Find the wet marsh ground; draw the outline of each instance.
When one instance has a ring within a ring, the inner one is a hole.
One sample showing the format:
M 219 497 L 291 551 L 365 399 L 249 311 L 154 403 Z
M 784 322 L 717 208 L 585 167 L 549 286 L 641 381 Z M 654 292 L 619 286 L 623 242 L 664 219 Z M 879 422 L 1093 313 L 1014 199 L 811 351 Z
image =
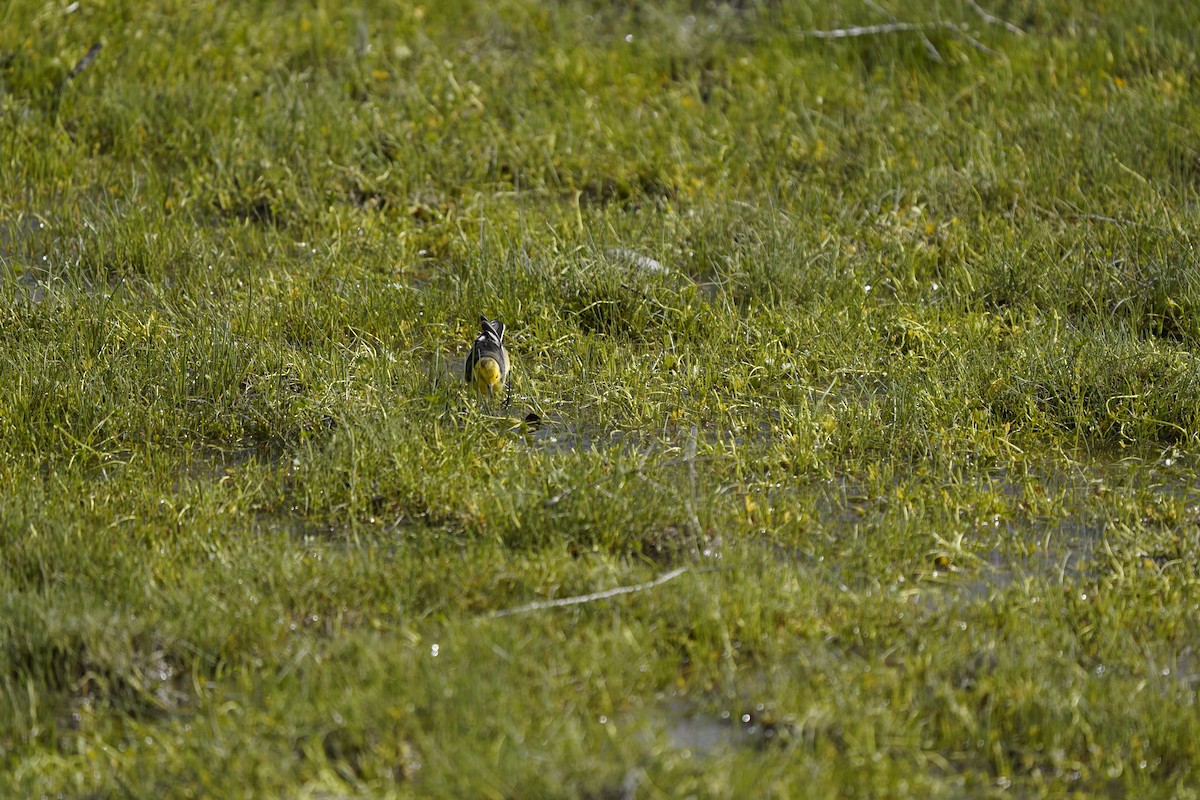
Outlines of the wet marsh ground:
M 0 768 L 0 795 L 40 797 L 877 797 L 1196 796 L 1200 662 L 1200 367 L 1196 237 L 1200 180 L 1200 14 L 1190 3 L 581 2 L 48 4 L 19 1 L 0 7 Z M 506 322 L 514 369 L 507 405 L 465 392 L 458 375 L 481 313 Z

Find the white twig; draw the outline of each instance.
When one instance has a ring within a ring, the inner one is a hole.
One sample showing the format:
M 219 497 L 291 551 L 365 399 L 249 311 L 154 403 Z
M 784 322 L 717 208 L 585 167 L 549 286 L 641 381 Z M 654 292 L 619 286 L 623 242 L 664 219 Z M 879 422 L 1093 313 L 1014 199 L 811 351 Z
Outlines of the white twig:
M 973 46 L 983 52 L 996 57 L 1002 57 L 1001 53 L 985 45 L 981 42 L 968 34 L 963 30 L 956 31 Z
M 926 39 L 927 48 L 932 46 L 925 35 L 925 31 L 934 30 L 947 30 L 962 37 L 974 47 L 992 56 L 1001 56 L 999 52 L 987 46 L 967 33 L 965 24 L 945 21 L 937 21 L 924 23 L 893 22 L 889 23 L 828 30 L 817 30 L 799 31 L 798 36 L 825 39 L 852 38 L 873 35 L 909 32 L 918 32 Z M 936 49 L 930 55 L 936 54 Z M 938 54 L 936 59 L 942 58 Z
M 927 52 L 931 59 L 939 63 L 944 63 L 944 60 L 932 42 L 923 31 L 921 37 Z M 893 23 L 898 21 L 896 17 L 873 0 L 866 0 L 867 4 L 878 12 L 889 18 Z
M 675 578 L 687 571 L 687 567 L 680 567 L 661 575 L 650 581 L 635 585 L 619 587 L 586 595 L 542 601 L 536 601 L 524 605 L 501 610 L 485 615 L 490 618 L 504 617 L 528 612 L 598 601 L 625 594 L 629 594 L 654 588 Z
M 1016 25 L 1008 21 L 995 16 L 984 9 L 974 0 L 967 0 L 968 5 L 988 23 L 1001 25 L 1010 32 L 1020 36 L 1025 35 L 1025 31 Z
M 927 35 L 922 32 L 921 35 L 922 40 L 928 54 L 933 61 L 940 63 L 944 63 L 944 60 Z
M 825 39 L 833 39 L 848 38 L 891 33 L 913 31 L 922 31 L 933 28 L 953 27 L 952 23 L 914 23 L 893 22 L 889 23 L 828 30 L 817 30 L 801 31 L 798 35 L 809 37 Z

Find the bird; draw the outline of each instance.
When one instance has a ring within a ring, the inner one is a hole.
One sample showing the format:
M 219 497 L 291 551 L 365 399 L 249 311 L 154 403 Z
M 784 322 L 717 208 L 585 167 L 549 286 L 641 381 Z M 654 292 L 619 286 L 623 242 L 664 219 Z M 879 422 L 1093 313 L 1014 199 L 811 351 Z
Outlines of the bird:
M 485 392 L 492 398 L 502 388 L 506 387 L 510 365 L 509 355 L 502 343 L 506 327 L 504 323 L 498 320 L 488 320 L 486 316 L 480 316 L 481 332 L 476 336 L 465 363 L 464 380 L 481 392 Z

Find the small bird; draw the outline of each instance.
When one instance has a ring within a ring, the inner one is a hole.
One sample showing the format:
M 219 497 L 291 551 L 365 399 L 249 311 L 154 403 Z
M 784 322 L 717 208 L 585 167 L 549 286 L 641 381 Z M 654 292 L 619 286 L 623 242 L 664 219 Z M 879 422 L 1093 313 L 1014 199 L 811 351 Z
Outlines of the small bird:
M 480 316 L 481 332 L 475 339 L 465 363 L 464 380 L 481 392 L 485 392 L 492 398 L 506 384 L 509 371 L 509 355 L 503 344 L 505 329 L 504 323 L 498 320 L 489 321 L 485 316 Z

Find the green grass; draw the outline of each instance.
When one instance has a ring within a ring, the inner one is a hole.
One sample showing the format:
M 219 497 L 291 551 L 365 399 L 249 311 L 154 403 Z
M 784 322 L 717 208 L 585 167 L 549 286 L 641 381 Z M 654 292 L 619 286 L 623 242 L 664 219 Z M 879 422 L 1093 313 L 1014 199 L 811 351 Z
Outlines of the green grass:
M 37 797 L 920 797 L 1195 796 L 1199 795 L 1200 413 L 1198 226 L 1200 222 L 1200 13 L 1189 3 L 980 2 L 1024 34 L 989 21 L 972 3 L 584 2 L 42 4 L 18 0 L 0 8 L 0 796 Z M 506 321 L 514 371 L 508 406 L 469 395 L 458 376 L 480 314 Z M 682 575 L 636 592 L 503 616 L 499 612 L 648 582 L 683 566 Z M 927 27 L 834 40 L 810 32 L 898 21 Z M 104 44 L 91 65 L 67 77 L 94 42 Z

